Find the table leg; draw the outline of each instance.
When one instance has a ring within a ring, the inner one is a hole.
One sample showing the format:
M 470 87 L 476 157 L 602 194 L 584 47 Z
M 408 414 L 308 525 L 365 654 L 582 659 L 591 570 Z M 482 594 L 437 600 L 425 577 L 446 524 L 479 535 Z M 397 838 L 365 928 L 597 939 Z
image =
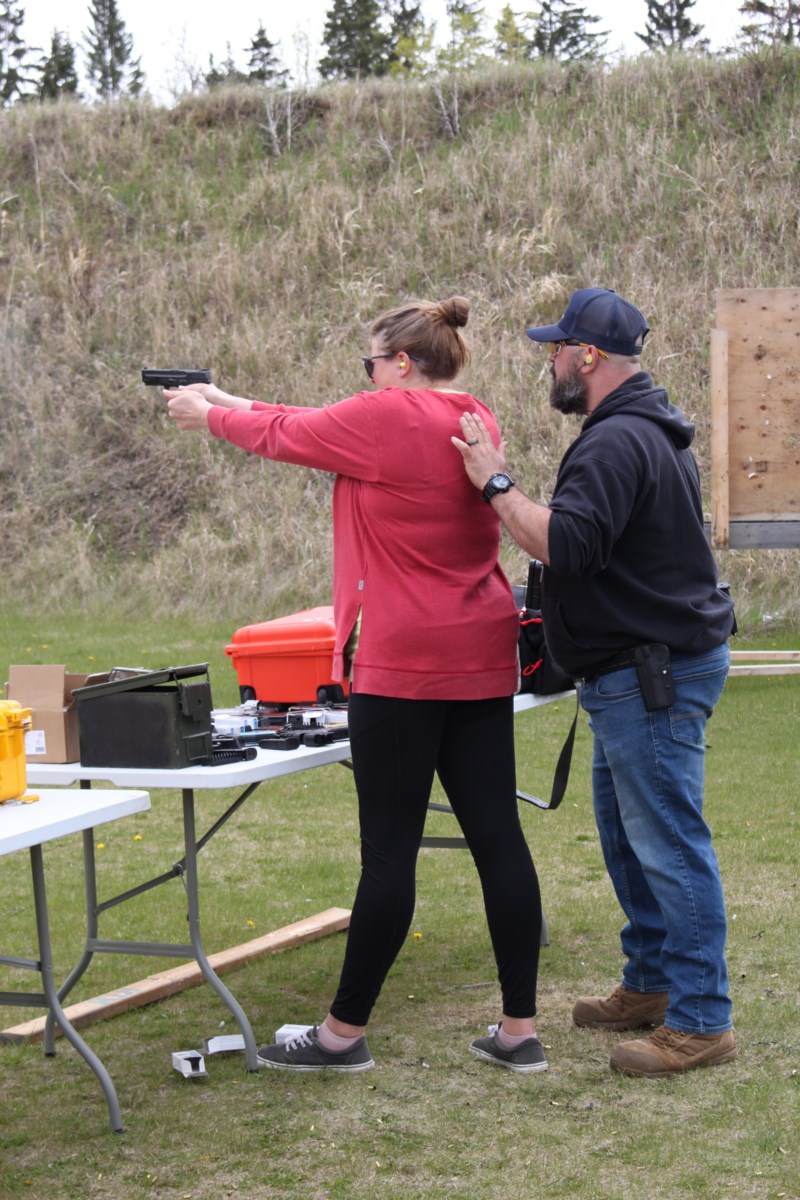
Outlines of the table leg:
M 79 960 L 65 981 L 58 990 L 58 996 L 61 1003 L 86 971 L 93 957 L 93 951 L 88 948 L 89 939 L 97 939 L 98 929 L 96 880 L 96 866 L 94 848 L 94 829 L 83 830 L 84 873 L 87 942 Z M 44 1036 L 45 1055 L 51 1056 L 55 1054 L 55 1022 L 52 1009 L 46 1017 Z
M 200 932 L 196 837 L 193 789 L 183 789 L 183 803 L 187 901 L 190 938 L 195 957 L 205 978 L 223 1002 L 230 1010 L 236 1020 L 245 1042 L 246 1068 L 251 1071 L 258 1071 L 257 1050 L 254 1034 L 248 1020 L 240 1006 L 218 977 L 208 960 L 202 945 Z
M 66 1037 L 95 1073 L 104 1091 L 108 1108 L 110 1125 L 113 1132 L 123 1132 L 119 1102 L 111 1078 L 100 1060 L 79 1035 L 65 1015 L 54 984 L 52 958 L 42 852 L 41 846 L 33 846 L 30 850 L 42 984 L 49 1009 Z

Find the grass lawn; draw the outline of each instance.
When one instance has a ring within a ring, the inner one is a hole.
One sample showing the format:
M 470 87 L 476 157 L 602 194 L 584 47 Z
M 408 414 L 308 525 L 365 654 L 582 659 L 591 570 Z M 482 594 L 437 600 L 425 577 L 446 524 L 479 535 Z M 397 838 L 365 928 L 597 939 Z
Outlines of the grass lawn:
M 525 1195 L 590 1200 L 697 1200 L 793 1200 L 800 1195 L 798 986 L 800 961 L 797 854 L 800 679 L 731 678 L 708 731 L 707 814 L 715 834 L 729 909 L 729 962 L 740 1056 L 733 1064 L 663 1081 L 630 1080 L 608 1072 L 608 1054 L 620 1036 L 575 1029 L 569 1015 L 576 994 L 607 991 L 619 979 L 619 912 L 603 867 L 590 805 L 590 736 L 581 719 L 569 791 L 555 814 L 523 806 L 522 817 L 540 873 L 551 942 L 542 952 L 538 1024 L 551 1066 L 544 1075 L 513 1076 L 469 1056 L 467 1043 L 498 1016 L 499 997 L 474 867 L 465 851 L 424 850 L 420 855 L 416 924 L 379 1001 L 368 1035 L 377 1069 L 350 1078 L 246 1073 L 241 1054 L 207 1057 L 208 1079 L 186 1082 L 171 1068 L 171 1053 L 233 1028 L 228 1013 L 207 985 L 86 1028 L 85 1037 L 107 1065 L 119 1093 L 126 1133 L 111 1135 L 101 1089 L 89 1068 L 61 1038 L 55 1059 L 43 1059 L 41 1045 L 0 1045 L 0 1197 L 126 1200 L 210 1197 L 507 1200 Z M 221 950 L 331 906 L 350 907 L 358 872 L 355 798 L 350 772 L 334 765 L 263 786 L 201 854 L 201 910 L 206 950 Z M 6 615 L 0 627 L 0 662 L 65 662 L 72 671 L 122 665 L 165 666 L 209 660 L 215 705 L 234 703 L 237 683 L 223 650 L 232 630 L 169 624 L 120 628 L 119 622 Z M 263 1041 L 282 1023 L 321 1019 L 332 995 L 345 943 L 340 934 L 258 961 L 225 977 Z M 150 812 L 106 826 L 97 860 L 100 895 L 108 895 L 168 868 L 182 853 L 179 794 L 160 791 Z M 45 846 L 56 971 L 62 978 L 81 946 L 83 887 L 79 835 Z M 186 916 L 181 884 L 174 881 L 102 916 L 99 936 L 183 941 Z M 519 784 L 526 791 L 545 792 L 573 710 L 561 703 L 518 716 Z M 28 855 L 2 858 L 3 953 L 35 956 Z M 171 961 L 107 955 L 96 958 L 69 1002 L 87 998 L 172 965 Z M 234 794 L 199 793 L 198 824 L 203 830 Z M 0 990 L 31 986 L 34 976 L 2 967 Z M 40 1013 L 0 1006 L 3 1028 Z M 428 833 L 453 834 L 452 817 L 432 813 Z

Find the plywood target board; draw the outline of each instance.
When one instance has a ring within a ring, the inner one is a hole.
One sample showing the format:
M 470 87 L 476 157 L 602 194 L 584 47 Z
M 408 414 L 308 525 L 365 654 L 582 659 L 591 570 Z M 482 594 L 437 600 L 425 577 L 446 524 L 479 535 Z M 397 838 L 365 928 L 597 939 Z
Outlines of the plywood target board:
M 740 545 L 771 547 L 800 545 L 800 288 L 718 290 L 716 294 L 716 327 L 711 334 L 712 439 L 712 543 L 719 548 Z

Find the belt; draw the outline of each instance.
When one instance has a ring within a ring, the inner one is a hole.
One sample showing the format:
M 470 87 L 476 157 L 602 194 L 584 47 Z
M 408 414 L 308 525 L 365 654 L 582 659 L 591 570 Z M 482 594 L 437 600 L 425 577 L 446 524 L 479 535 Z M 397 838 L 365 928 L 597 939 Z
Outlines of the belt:
M 586 676 L 587 680 L 596 676 L 605 675 L 629 667 L 634 666 L 636 661 L 635 654 L 635 648 L 631 648 L 623 651 L 609 659 L 597 667 L 593 667 Z

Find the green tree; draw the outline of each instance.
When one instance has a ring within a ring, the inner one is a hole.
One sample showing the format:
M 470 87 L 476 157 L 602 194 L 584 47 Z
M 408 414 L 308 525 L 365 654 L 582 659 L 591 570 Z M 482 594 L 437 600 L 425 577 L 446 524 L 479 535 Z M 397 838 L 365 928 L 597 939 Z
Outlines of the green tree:
M 378 0 L 336 0 L 327 12 L 322 41 L 326 51 L 319 63 L 319 71 L 323 78 L 340 78 L 349 79 L 372 75 L 385 75 L 389 69 L 392 52 L 392 36 L 381 24 L 382 11 Z
M 518 19 L 520 14 L 514 13 L 510 4 L 506 4 L 500 14 L 495 26 L 495 34 L 494 49 L 498 58 L 505 61 L 515 61 L 529 58 L 531 53 L 531 45 Z
M 434 24 L 428 25 L 422 15 L 422 4 L 404 0 L 396 0 L 393 5 L 390 0 L 386 7 L 386 14 L 390 21 L 390 29 L 389 34 L 392 47 L 389 64 L 389 73 L 393 75 L 408 74 L 425 75 L 431 67 L 433 59 Z
M 87 75 L 99 98 L 106 101 L 124 94 L 135 96 L 141 92 L 144 82 L 139 59 L 133 59 L 133 40 L 120 16 L 116 0 L 94 0 L 88 9 L 92 24 L 84 37 L 87 50 Z
M 412 36 L 422 19 L 422 3 L 406 0 L 388 0 L 385 4 L 385 12 L 390 22 L 390 31 L 392 39 L 395 43 L 401 38 Z
M 40 62 L 40 74 L 36 90 L 38 98 L 42 100 L 54 100 L 66 95 L 79 97 L 77 72 L 75 58 L 76 54 L 75 47 L 63 33 L 53 30 L 49 55 Z
M 250 81 L 266 83 L 284 83 L 288 76 L 288 71 L 282 67 L 280 58 L 277 52 L 277 44 L 270 41 L 267 35 L 263 22 L 260 21 L 256 33 L 245 51 L 248 55 L 248 77 Z
M 16 99 L 24 97 L 33 81 L 31 65 L 25 62 L 32 50 L 25 45 L 19 31 L 24 19 L 24 11 L 15 0 L 0 0 L 0 106 L 6 107 Z
M 434 33 L 434 24 L 428 25 L 422 19 L 418 27 L 396 41 L 389 65 L 389 71 L 392 75 L 411 74 L 423 77 L 433 71 L 435 64 Z
M 491 44 L 483 33 L 485 18 L 485 11 L 478 0 L 446 0 L 446 11 L 450 25 L 450 37 L 448 45 L 441 50 L 438 56 L 438 62 L 441 67 L 448 70 L 470 69 L 487 56 Z
M 600 18 L 588 14 L 585 9 L 566 0 L 542 0 L 541 8 L 526 15 L 531 24 L 531 57 L 553 58 L 564 61 L 593 60 L 600 57 L 608 34 L 590 31 L 589 26 L 598 22 Z
M 693 22 L 688 11 L 694 7 L 695 0 L 648 0 L 645 32 L 635 34 L 651 51 L 678 50 L 692 49 L 699 50 L 707 50 L 709 45 L 708 39 L 700 39 L 703 26 Z
M 209 55 L 209 69 L 204 75 L 204 80 L 209 90 L 226 84 L 241 83 L 249 82 L 249 78 L 236 64 L 233 59 L 231 46 L 229 41 L 226 45 L 226 57 L 219 65 L 215 63 L 213 55 Z
M 754 19 L 742 27 L 742 35 L 749 42 L 755 45 L 765 44 L 793 46 L 797 44 L 800 36 L 800 0 L 744 0 L 739 12 Z

